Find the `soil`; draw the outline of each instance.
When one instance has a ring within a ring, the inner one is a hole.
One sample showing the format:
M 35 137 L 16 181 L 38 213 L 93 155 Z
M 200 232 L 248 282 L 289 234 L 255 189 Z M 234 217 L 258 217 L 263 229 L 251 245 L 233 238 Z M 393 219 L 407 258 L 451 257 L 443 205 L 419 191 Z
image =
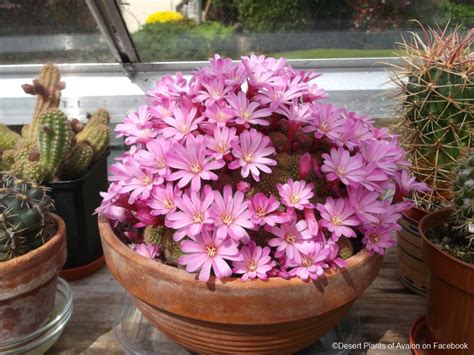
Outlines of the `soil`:
M 444 223 L 444 224 L 428 231 L 427 236 L 438 248 L 463 261 L 470 264 L 474 264 L 474 240 L 470 240 L 464 236 L 461 230 L 457 229 L 448 223 Z

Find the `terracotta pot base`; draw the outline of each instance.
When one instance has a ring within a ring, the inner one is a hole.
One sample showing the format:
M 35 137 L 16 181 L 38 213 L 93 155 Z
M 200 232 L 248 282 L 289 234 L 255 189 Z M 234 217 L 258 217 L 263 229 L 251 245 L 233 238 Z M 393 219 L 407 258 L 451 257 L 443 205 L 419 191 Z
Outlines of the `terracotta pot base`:
M 246 325 L 240 325 L 220 324 L 192 319 L 184 317 L 154 308 L 134 297 L 135 304 L 145 317 L 149 321 L 161 332 L 188 350 L 201 354 L 291 354 L 312 344 L 329 331 L 334 328 L 351 307 L 352 302 L 322 315 L 297 321 L 284 323 L 256 325 L 252 324 Z

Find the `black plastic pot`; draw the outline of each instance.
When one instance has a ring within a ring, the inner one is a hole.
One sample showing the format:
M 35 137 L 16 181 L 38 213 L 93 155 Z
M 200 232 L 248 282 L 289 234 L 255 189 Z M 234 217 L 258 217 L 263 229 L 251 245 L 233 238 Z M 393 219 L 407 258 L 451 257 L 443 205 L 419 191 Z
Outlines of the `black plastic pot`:
M 45 184 L 52 189 L 51 194 L 55 202 L 56 212 L 65 222 L 66 226 L 68 256 L 64 269 L 75 269 L 83 267 L 100 259 L 103 255 L 97 223 L 97 216 L 93 214 L 95 210 L 100 204 L 101 198 L 99 194 L 100 191 L 106 191 L 108 186 L 107 175 L 107 158 L 111 150 L 107 150 L 99 160 L 97 160 L 87 174 L 81 178 L 69 181 L 62 181 L 49 183 Z

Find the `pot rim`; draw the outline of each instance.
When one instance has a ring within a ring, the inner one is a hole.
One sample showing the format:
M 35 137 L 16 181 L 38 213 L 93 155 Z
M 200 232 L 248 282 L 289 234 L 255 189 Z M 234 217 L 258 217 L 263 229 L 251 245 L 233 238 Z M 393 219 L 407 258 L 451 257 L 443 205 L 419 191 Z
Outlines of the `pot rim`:
M 63 220 L 57 215 L 53 213 L 49 213 L 56 223 L 57 229 L 54 235 L 45 243 L 39 247 L 25 254 L 4 262 L 0 262 L 0 275 L 6 271 L 11 271 L 10 269 L 18 268 L 20 272 L 23 265 L 39 259 L 43 253 L 48 250 L 53 249 L 59 247 L 62 243 L 62 239 L 65 234 L 65 224 Z
M 441 214 L 442 215 L 453 212 L 453 209 L 449 207 L 446 207 L 429 213 L 420 220 L 419 225 L 420 236 L 421 235 L 424 242 L 432 248 L 436 250 L 452 261 L 453 261 L 465 267 L 474 271 L 474 264 L 470 264 L 462 260 L 455 257 L 441 249 L 436 245 L 428 238 L 426 236 L 424 232 L 439 225 L 443 220 L 439 218 Z
M 418 224 L 422 218 L 428 214 L 429 212 L 414 205 L 412 207 L 402 212 L 401 213 L 403 217 L 404 218 L 408 220 L 412 223 L 414 224 Z
M 111 227 L 108 219 L 104 215 L 99 215 L 99 228 L 102 238 L 114 248 L 122 257 L 133 260 L 134 264 L 148 270 L 159 270 L 160 273 L 164 273 L 173 278 L 185 282 L 197 282 L 197 273 L 190 273 L 182 269 L 159 262 L 151 260 L 136 253 L 122 242 L 116 235 Z M 206 287 L 206 284 L 216 284 L 223 285 L 234 288 L 237 287 L 249 289 L 272 288 L 295 287 L 304 287 L 315 282 L 312 280 L 304 281 L 297 277 L 286 279 L 279 277 L 270 277 L 266 280 L 255 279 L 253 282 L 232 282 L 240 279 L 240 277 L 228 277 L 219 279 L 212 275 L 207 282 L 199 282 L 202 287 Z M 363 249 L 356 254 L 345 260 L 347 264 L 345 268 L 332 269 L 326 270 L 324 278 L 328 281 L 340 274 L 346 273 L 350 269 L 357 269 L 371 259 L 382 256 L 375 253 L 371 253 Z

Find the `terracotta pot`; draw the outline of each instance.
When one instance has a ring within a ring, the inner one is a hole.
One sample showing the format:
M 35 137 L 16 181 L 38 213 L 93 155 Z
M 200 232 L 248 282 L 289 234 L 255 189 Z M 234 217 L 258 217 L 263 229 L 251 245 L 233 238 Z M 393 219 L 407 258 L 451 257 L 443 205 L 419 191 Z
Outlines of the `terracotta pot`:
M 212 278 L 206 283 L 198 281 L 195 274 L 148 259 L 137 254 L 119 240 L 104 217 L 99 217 L 99 225 L 106 262 L 113 276 L 132 296 L 144 316 L 158 329 L 183 347 L 195 352 L 208 354 L 227 353 L 278 354 L 292 353 L 310 345 L 335 326 L 344 316 L 357 298 L 371 283 L 377 275 L 382 263 L 382 257 L 362 251 L 350 258 L 346 269 L 328 272 L 327 277 L 316 282 L 304 282 L 296 278 L 289 280 L 274 278 L 264 281 L 243 282 L 239 279 L 229 278 L 220 281 Z
M 426 266 L 422 258 L 421 245 L 421 237 L 418 228 L 419 221 L 426 215 L 426 211 L 414 207 L 402 213 L 402 218 L 398 221 L 402 229 L 397 232 L 397 243 L 398 269 L 400 280 L 404 286 L 417 293 L 423 295 L 426 293 L 426 287 L 427 275 Z
M 428 281 L 426 305 L 427 336 L 429 340 L 444 344 L 452 343 L 457 344 L 467 343 L 469 348 L 464 351 L 459 351 L 460 354 L 472 354 L 474 350 L 474 265 L 466 263 L 442 251 L 426 237 L 426 231 L 446 222 L 452 213 L 451 209 L 443 209 L 426 215 L 420 222 L 420 231 L 423 239 L 422 246 L 423 255 L 428 271 Z M 438 352 L 446 355 L 446 350 Z
M 58 226 L 56 234 L 46 243 L 40 247 L 24 255 L 5 262 L 0 263 L 0 341 L 26 335 L 41 327 L 48 319 L 53 309 L 56 290 L 56 284 L 58 273 L 64 265 L 67 255 L 66 247 L 65 226 L 63 220 L 56 215 L 52 215 Z

